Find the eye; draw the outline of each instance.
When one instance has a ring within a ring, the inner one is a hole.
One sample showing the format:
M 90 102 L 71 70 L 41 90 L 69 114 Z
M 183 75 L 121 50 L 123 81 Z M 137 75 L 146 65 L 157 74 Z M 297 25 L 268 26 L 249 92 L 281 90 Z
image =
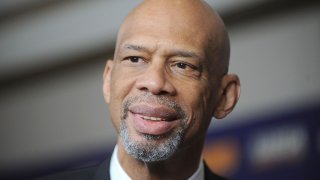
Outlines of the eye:
M 126 56 L 128 57 L 124 57 L 121 61 L 121 64 L 127 67 L 139 67 L 143 66 L 147 64 L 147 62 L 145 58 L 140 56 Z
M 184 63 L 178 63 L 175 65 L 179 68 L 184 69 L 188 68 L 188 65 Z
M 176 72 L 179 74 L 186 76 L 192 77 L 196 77 L 200 75 L 200 71 L 198 67 L 195 65 L 185 62 L 178 61 L 180 62 L 175 62 L 171 64 L 171 68 Z
M 123 60 L 127 60 L 133 63 L 136 63 L 144 61 L 143 58 L 136 56 L 131 56 L 126 58 Z
M 197 70 L 198 68 L 194 65 L 188 63 L 182 62 L 177 62 L 172 65 L 180 69 L 185 70 Z

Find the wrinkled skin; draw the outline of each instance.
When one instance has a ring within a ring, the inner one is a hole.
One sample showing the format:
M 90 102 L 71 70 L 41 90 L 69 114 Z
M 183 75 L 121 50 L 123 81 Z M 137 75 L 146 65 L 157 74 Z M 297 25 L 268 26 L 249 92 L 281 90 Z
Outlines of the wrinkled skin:
M 220 119 L 232 111 L 238 99 L 240 92 L 240 85 L 238 77 L 232 74 L 227 74 L 229 57 L 229 40 L 223 24 L 220 18 L 208 5 L 201 1 L 193 0 L 178 1 L 174 0 L 150 0 L 143 3 L 132 12 L 128 16 L 121 27 L 118 35 L 114 59 L 107 62 L 104 74 L 104 97 L 109 106 L 112 122 L 118 133 L 118 157 L 121 165 L 130 177 L 134 179 L 160 179 L 164 178 L 185 179 L 193 174 L 198 167 L 205 136 L 212 117 Z M 174 151 L 168 157 L 158 160 L 146 161 L 133 156 L 125 147 L 121 130 L 125 127 L 125 133 L 130 137 L 129 141 L 139 145 L 134 148 L 159 147 L 175 137 L 179 129 L 183 129 L 181 140 Z M 153 118 L 160 121 L 149 121 Z

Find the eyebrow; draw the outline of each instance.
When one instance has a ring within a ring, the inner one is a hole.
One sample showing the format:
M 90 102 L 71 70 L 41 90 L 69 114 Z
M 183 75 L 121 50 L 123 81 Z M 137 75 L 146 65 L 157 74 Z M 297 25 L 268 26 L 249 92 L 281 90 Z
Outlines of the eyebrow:
M 201 56 L 199 55 L 195 52 L 188 50 L 182 50 L 174 49 L 176 50 L 172 50 L 171 54 L 175 54 L 173 55 L 180 57 L 192 58 L 196 58 L 201 59 Z M 136 51 L 149 53 L 152 51 L 146 47 L 139 45 L 129 44 L 125 44 L 124 47 L 126 49 L 134 50 Z
M 124 47 L 126 49 L 134 50 L 137 51 L 146 52 L 150 52 L 150 50 L 146 47 L 138 45 L 129 44 L 125 44 Z
M 174 50 L 173 53 L 174 54 L 179 57 L 195 58 L 202 59 L 199 57 L 201 56 L 196 53 L 192 51 L 184 50 Z

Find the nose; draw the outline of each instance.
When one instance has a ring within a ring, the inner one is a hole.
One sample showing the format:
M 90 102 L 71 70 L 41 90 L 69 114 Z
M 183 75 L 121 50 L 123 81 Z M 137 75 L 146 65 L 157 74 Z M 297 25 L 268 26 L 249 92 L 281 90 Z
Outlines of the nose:
M 147 91 L 155 95 L 162 95 L 166 94 L 168 95 L 172 95 L 176 93 L 175 87 L 173 85 L 170 81 L 168 74 L 166 72 L 165 68 L 158 65 L 149 65 L 149 66 L 141 76 L 137 79 L 136 84 L 137 88 L 142 91 Z

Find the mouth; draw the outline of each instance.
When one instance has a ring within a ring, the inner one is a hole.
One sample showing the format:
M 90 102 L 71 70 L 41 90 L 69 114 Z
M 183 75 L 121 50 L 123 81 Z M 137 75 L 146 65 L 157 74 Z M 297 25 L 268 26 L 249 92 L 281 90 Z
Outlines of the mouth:
M 140 117 L 145 120 L 156 121 L 165 121 L 165 119 L 157 117 L 143 116 Z
M 128 125 L 132 127 L 137 132 L 141 134 L 156 135 L 163 135 L 168 133 L 173 130 L 176 126 L 178 126 L 181 121 L 179 114 L 177 111 L 171 108 L 164 106 L 140 104 L 138 105 L 133 105 L 129 107 L 129 111 L 127 121 L 128 119 Z
M 167 106 L 158 105 L 140 104 L 136 104 L 138 105 L 133 105 L 129 107 L 129 112 L 136 114 L 142 116 L 140 117 L 146 120 L 157 121 L 172 121 L 180 118 L 179 112 L 176 110 L 172 108 L 167 107 Z

